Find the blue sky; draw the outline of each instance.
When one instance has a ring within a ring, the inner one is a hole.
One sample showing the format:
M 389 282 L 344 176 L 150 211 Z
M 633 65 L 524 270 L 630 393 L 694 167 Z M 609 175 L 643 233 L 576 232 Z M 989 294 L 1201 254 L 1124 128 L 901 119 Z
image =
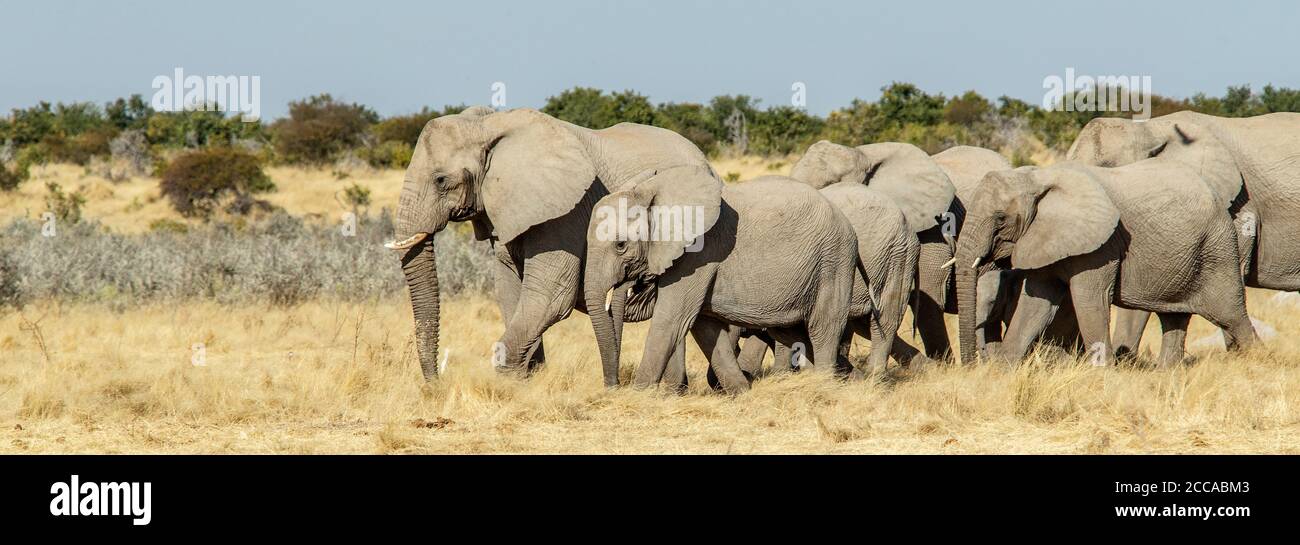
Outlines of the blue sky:
M 1081 75 L 1151 75 L 1154 93 L 1186 97 L 1198 91 L 1219 94 L 1231 84 L 1300 86 L 1300 1 L 1170 2 L 1162 6 L 1105 0 L 1070 3 L 998 2 L 985 5 L 964 2 L 736 1 L 561 1 L 463 0 L 456 2 L 221 1 L 205 2 L 6 1 L 0 50 L 0 111 L 46 101 L 106 100 L 135 93 L 152 96 L 151 80 L 180 66 L 190 75 L 260 75 L 264 118 L 283 116 L 288 100 L 323 92 L 369 105 L 385 115 L 415 111 L 424 105 L 489 103 L 493 81 L 506 83 L 508 107 L 541 107 L 546 97 L 578 84 L 611 90 L 634 89 L 656 101 L 704 101 L 717 94 L 751 94 L 767 105 L 789 103 L 792 82 L 805 82 L 809 110 L 823 114 L 856 98 L 874 99 L 889 81 L 908 81 L 949 96 L 972 88 L 991 98 L 1004 94 L 1040 103 L 1044 78 L 1072 67 Z

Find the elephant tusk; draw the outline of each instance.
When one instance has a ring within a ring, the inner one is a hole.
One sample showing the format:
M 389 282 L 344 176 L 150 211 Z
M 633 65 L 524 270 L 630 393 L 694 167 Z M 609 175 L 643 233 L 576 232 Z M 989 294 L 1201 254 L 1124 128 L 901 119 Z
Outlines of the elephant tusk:
M 971 266 L 972 269 L 977 268 L 981 261 L 982 261 L 982 257 L 977 257 Z
M 941 265 L 940 270 L 944 270 L 948 268 L 953 266 L 956 262 L 956 256 L 948 261 Z
M 386 248 L 394 250 L 402 250 L 407 249 L 422 241 L 428 236 L 428 233 L 417 233 L 402 241 L 391 241 L 384 244 Z

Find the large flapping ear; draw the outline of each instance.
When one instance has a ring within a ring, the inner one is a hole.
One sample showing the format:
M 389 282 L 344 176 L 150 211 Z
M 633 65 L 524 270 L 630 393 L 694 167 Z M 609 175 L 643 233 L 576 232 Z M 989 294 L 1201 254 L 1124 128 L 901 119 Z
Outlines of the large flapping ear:
M 892 197 L 903 211 L 910 225 L 918 233 L 936 226 L 945 212 L 949 211 L 957 191 L 947 175 L 931 157 L 919 148 L 910 144 L 889 142 L 865 145 L 857 148 L 867 159 L 871 175 L 866 182 L 868 186 Z
M 790 177 L 820 189 L 836 183 L 848 181 L 858 183 L 865 183 L 868 167 L 865 156 L 853 148 L 823 140 L 811 145 L 792 169 Z
M 647 273 L 658 275 L 663 274 L 691 245 L 703 243 L 702 238 L 716 223 L 720 214 L 722 183 L 708 167 L 691 165 L 659 170 L 652 176 L 637 183 L 628 190 L 635 195 L 633 202 L 649 202 L 646 214 L 649 227 L 646 255 Z
M 596 178 L 593 164 L 577 136 L 552 117 L 533 110 L 521 109 L 486 115 L 482 119 L 489 143 L 486 151 L 486 172 L 481 188 L 481 198 L 501 243 L 509 242 L 530 228 L 570 212 L 580 202 Z
M 1160 150 L 1152 155 L 1165 156 L 1179 161 L 1196 170 L 1211 189 L 1217 201 L 1225 208 L 1230 208 L 1242 190 L 1244 182 L 1238 165 L 1232 154 L 1218 138 L 1202 126 L 1192 123 L 1170 123 L 1172 127 L 1168 139 Z
M 1036 269 L 1049 265 L 1067 257 L 1085 254 L 1101 247 L 1115 232 L 1120 216 L 1119 211 L 1104 189 L 1087 167 L 1077 167 L 1071 163 L 1048 168 L 1018 169 L 1008 175 L 1027 179 L 1030 188 L 1029 197 L 1036 200 L 1036 206 L 1031 202 L 1025 204 L 1033 208 L 1029 225 L 1014 247 L 1012 254 L 1012 266 L 1018 269 Z

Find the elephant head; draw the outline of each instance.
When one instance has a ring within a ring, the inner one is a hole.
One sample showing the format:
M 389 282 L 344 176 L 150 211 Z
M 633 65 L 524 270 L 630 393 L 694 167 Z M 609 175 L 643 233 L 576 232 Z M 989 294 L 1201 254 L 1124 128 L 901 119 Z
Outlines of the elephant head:
M 652 307 L 656 299 L 656 282 L 690 247 L 697 250 L 705 233 L 717 222 L 721 204 L 721 182 L 709 168 L 697 166 L 680 166 L 663 170 L 646 172 L 596 203 L 587 234 L 587 250 L 584 274 L 584 294 L 599 347 L 606 386 L 616 386 L 618 382 L 620 335 L 624 316 L 648 317 L 647 307 Z M 605 301 L 611 288 L 614 292 L 603 313 L 595 302 Z M 637 301 L 640 308 L 628 313 L 626 305 Z
M 1216 198 L 1227 207 L 1232 206 L 1240 194 L 1243 186 L 1243 178 L 1236 161 L 1223 142 L 1204 125 L 1195 119 L 1196 114 L 1180 112 L 1142 122 L 1119 118 L 1095 118 L 1083 128 L 1068 152 L 1066 159 L 1100 167 L 1118 167 L 1155 157 L 1163 157 L 1178 161 L 1196 170 L 1211 188 Z
M 982 179 L 967 209 L 964 229 L 956 250 L 958 311 L 961 355 L 968 361 L 973 361 L 976 348 L 977 280 L 986 272 L 1011 268 L 1025 270 L 1042 268 L 1068 257 L 1095 251 L 1114 235 L 1119 221 L 1119 211 L 1098 181 L 1085 168 L 1066 164 L 1048 168 L 1023 167 L 1015 170 L 991 172 Z
M 396 218 L 396 240 L 385 246 L 403 252 L 402 263 L 411 298 L 416 328 L 416 342 L 422 371 L 427 380 L 437 374 L 439 295 L 433 237 L 451 221 L 474 220 L 481 237 L 494 236 L 499 243 L 507 243 L 531 227 L 569 212 L 583 197 L 595 179 L 594 167 L 577 135 L 562 122 L 533 110 L 496 111 L 476 106 L 461 113 L 432 119 L 421 132 L 405 175 Z
M 878 143 L 853 148 L 822 140 L 811 146 L 792 169 L 790 176 L 819 189 L 835 183 L 847 181 L 865 184 L 890 197 L 901 209 L 916 233 L 936 226 L 942 214 L 949 210 L 955 195 L 955 188 L 941 168 L 921 149 L 906 143 Z

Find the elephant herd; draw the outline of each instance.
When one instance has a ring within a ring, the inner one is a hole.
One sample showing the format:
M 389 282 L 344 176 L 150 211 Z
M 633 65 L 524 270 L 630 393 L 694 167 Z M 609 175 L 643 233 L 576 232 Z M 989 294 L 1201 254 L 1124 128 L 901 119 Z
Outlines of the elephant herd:
M 953 354 L 943 314 L 958 315 L 960 356 L 968 362 L 983 357 L 1016 361 L 1040 341 L 1080 350 L 1101 363 L 1135 353 L 1150 313 L 1158 314 L 1163 333 L 1159 363 L 1181 361 L 1189 317 L 1198 314 L 1222 330 L 1229 350 L 1257 340 L 1245 306 L 1245 286 L 1300 291 L 1300 113 L 1277 113 L 1248 118 L 1223 118 L 1183 111 L 1144 122 L 1098 117 L 1083 128 L 1064 161 L 1050 166 L 1015 168 L 996 152 L 962 145 L 931 156 L 909 143 L 876 143 L 852 148 L 822 140 L 805 151 L 788 176 L 769 176 L 725 185 L 696 146 L 671 130 L 626 123 L 600 130 L 585 129 L 529 109 L 501 111 L 478 107 L 430 121 L 421 133 L 403 183 L 392 248 L 400 252 L 414 312 L 419 360 L 426 380 L 437 375 L 439 296 L 433 237 L 451 221 L 470 221 L 476 237 L 492 244 L 496 298 L 506 327 L 494 363 L 501 370 L 526 373 L 546 361 L 541 334 L 575 309 L 591 316 L 606 386 L 618 386 L 623 323 L 651 321 L 634 384 L 685 387 L 685 337 L 689 332 L 709 360 L 709 384 L 732 393 L 746 391 L 772 348 L 775 370 L 798 365 L 854 377 L 883 370 L 891 358 L 905 366 L 917 358 L 942 360 Z M 850 364 L 849 342 L 855 334 L 872 340 L 862 369 Z M 910 307 L 922 350 L 897 336 Z M 1112 341 L 1111 306 L 1119 308 Z

